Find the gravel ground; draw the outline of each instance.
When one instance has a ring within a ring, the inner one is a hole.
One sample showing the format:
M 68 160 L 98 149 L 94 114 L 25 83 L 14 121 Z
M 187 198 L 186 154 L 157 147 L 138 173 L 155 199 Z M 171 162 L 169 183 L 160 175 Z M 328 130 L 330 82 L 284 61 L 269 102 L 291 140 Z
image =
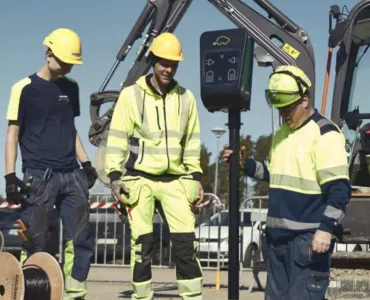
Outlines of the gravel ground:
M 129 281 L 130 276 L 130 272 L 128 268 L 124 268 L 114 267 L 110 268 L 98 267 L 92 267 L 89 275 L 88 288 L 89 290 L 87 300 L 100 300 L 131 299 L 132 289 L 131 285 Z M 153 269 L 153 287 L 155 294 L 155 299 L 182 299 L 178 296 L 178 292 L 175 275 L 175 270 L 164 268 L 162 269 Z M 227 289 L 228 276 L 227 272 L 221 271 L 221 286 L 220 290 L 216 290 L 215 283 L 216 275 L 216 271 L 204 270 L 204 292 L 203 299 L 213 299 L 215 300 L 228 299 L 228 287 Z M 248 288 L 253 283 L 253 278 L 251 272 L 242 272 L 239 277 L 240 286 L 239 293 L 239 299 L 260 300 L 264 300 L 264 292 L 256 290 L 249 294 Z M 266 274 L 262 272 L 259 277 L 263 287 L 265 283 Z M 253 285 L 257 290 L 257 284 Z
M 106 282 L 90 282 L 88 284 L 89 292 L 87 300 L 98 300 L 105 299 L 109 300 L 120 299 L 131 299 L 132 289 L 130 283 Z M 181 299 L 178 295 L 177 285 L 170 283 L 157 283 L 153 284 L 154 294 L 154 299 Z M 228 289 L 224 287 L 217 291 L 214 286 L 204 286 L 204 292 L 203 299 L 208 299 L 221 300 L 228 299 Z M 239 299 L 258 300 L 264 300 L 264 292 L 255 291 L 250 294 L 247 287 L 241 287 L 239 295 Z

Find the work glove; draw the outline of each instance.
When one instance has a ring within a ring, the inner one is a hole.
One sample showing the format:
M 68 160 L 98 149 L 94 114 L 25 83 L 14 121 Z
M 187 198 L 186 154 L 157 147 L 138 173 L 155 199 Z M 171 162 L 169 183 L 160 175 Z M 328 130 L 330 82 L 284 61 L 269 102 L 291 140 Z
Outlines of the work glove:
M 120 203 L 120 202 L 124 202 L 122 203 L 126 205 L 128 204 L 122 199 L 121 194 L 123 193 L 127 195 L 129 194 L 129 189 L 124 185 L 123 181 L 119 180 L 116 180 L 111 183 L 111 187 L 112 193 L 116 201 Z
M 113 197 L 115 198 L 116 206 L 116 211 L 121 219 L 122 223 L 127 224 L 128 222 L 128 215 L 129 214 L 131 218 L 131 208 L 121 196 L 122 192 L 123 193 L 127 195 L 129 194 L 129 189 L 124 185 L 123 181 L 119 180 L 113 180 L 111 183 L 111 188 Z M 123 206 L 126 206 L 128 210 L 128 214 L 126 210 Z
M 93 167 L 90 161 L 87 161 L 81 164 L 84 172 L 85 172 L 87 178 L 88 184 L 88 189 L 92 188 L 94 185 L 98 176 L 96 169 Z
M 28 188 L 26 184 L 20 179 L 18 178 L 14 172 L 8 174 L 3 177 L 5 177 L 6 185 L 6 193 L 7 201 L 14 204 L 18 205 L 19 204 L 25 199 Z

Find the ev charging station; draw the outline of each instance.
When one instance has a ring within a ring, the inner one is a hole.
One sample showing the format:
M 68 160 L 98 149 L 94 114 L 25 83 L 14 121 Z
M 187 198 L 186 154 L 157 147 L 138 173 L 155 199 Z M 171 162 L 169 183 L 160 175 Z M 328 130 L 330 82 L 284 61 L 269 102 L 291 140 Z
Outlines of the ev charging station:
M 250 110 L 251 92 L 253 73 L 254 51 L 254 40 L 250 37 L 245 29 L 238 28 L 232 29 L 204 32 L 200 38 L 200 55 L 201 89 L 201 97 L 203 104 L 208 111 L 213 113 L 219 111 L 228 113 L 229 143 L 234 155 L 231 155 L 229 173 L 229 260 L 228 285 L 228 299 L 239 299 L 239 233 L 240 217 L 239 208 L 240 204 L 239 193 L 239 162 L 240 140 L 241 112 Z

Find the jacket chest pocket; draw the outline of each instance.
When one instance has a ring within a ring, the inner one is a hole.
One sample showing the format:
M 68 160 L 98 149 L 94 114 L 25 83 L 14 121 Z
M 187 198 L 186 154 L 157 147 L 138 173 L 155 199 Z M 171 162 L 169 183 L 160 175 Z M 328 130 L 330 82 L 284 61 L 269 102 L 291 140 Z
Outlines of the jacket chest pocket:
M 141 122 L 140 126 L 141 130 L 141 135 L 149 144 L 158 145 L 160 144 L 162 138 L 164 138 L 164 134 L 165 126 L 163 116 L 164 115 L 163 110 L 163 106 L 159 103 L 155 103 L 147 103 L 143 110 L 141 114 Z

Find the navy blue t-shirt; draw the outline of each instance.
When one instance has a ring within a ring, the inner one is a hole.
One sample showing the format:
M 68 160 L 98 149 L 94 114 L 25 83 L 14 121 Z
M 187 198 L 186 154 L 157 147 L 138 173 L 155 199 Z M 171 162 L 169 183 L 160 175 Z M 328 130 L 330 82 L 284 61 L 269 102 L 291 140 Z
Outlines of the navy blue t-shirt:
M 30 76 L 23 79 L 13 85 L 7 116 L 8 120 L 18 120 L 20 125 L 19 142 L 22 158 L 23 168 L 31 168 L 42 169 L 51 168 L 57 170 L 64 170 L 73 169 L 79 167 L 76 155 L 76 134 L 74 118 L 80 115 L 79 100 L 79 88 L 76 82 L 66 77 L 53 81 L 44 80 L 35 73 Z

